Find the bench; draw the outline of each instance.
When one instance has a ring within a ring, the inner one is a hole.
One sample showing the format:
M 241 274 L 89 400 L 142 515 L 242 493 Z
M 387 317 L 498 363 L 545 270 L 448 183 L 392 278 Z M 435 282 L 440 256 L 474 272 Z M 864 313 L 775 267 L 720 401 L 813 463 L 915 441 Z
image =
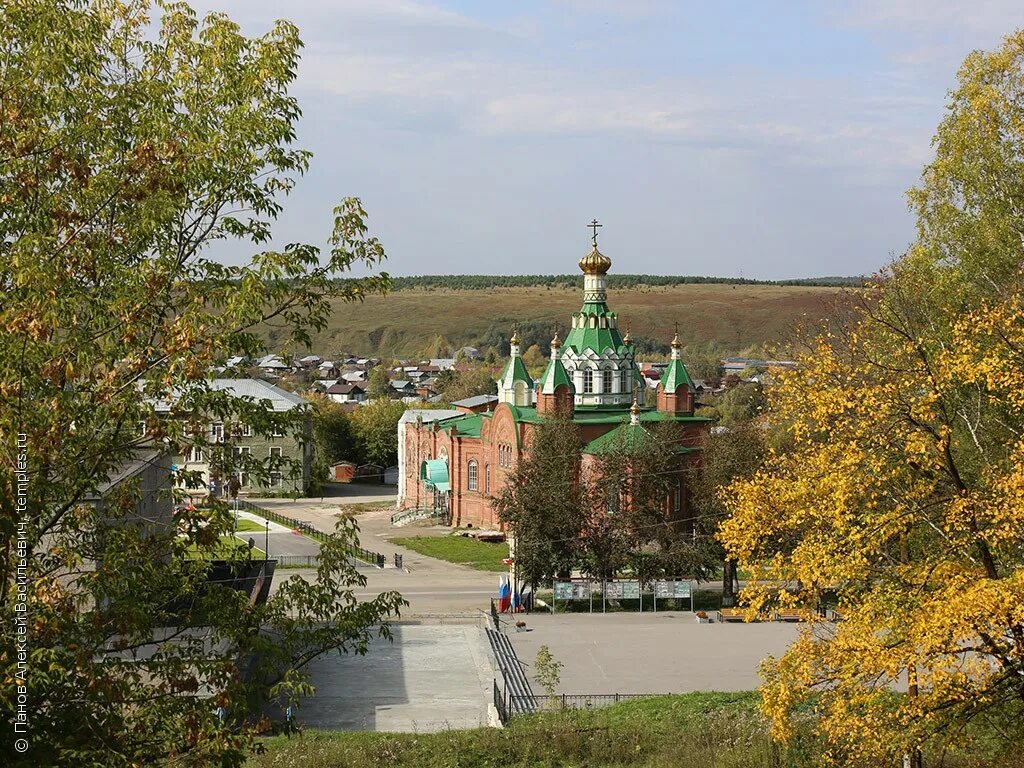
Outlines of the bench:
M 743 622 L 744 620 L 745 610 L 736 608 L 723 608 L 718 611 L 718 620 L 720 623 L 729 622 Z
M 788 609 L 780 610 L 775 613 L 775 620 L 785 622 L 801 622 L 805 620 L 803 612 L 798 610 Z

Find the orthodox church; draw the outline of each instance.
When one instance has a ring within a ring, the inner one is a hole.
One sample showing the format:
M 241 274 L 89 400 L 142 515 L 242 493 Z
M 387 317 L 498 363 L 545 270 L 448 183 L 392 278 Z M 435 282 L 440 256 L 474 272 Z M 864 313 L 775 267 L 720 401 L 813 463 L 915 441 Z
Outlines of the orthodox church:
M 528 453 L 533 428 L 558 411 L 571 416 L 584 441 L 584 466 L 614 442 L 614 436 L 626 430 L 642 435 L 654 422 L 672 420 L 680 425 L 679 472 L 671 499 L 666 499 L 666 512 L 675 519 L 685 520 L 687 507 L 686 470 L 711 424 L 709 419 L 694 416 L 694 386 L 681 359 L 678 335 L 671 342 L 671 360 L 658 386 L 653 408 L 638 405 L 648 400 L 629 332 L 621 335 L 618 316 L 607 305 L 607 277 L 612 261 L 598 250 L 595 220 L 592 249 L 578 262 L 584 276 L 582 308 L 571 317 L 571 325 L 563 341 L 556 333 L 550 344 L 550 359 L 538 382 L 532 379 L 520 355 L 519 335 L 514 332 L 510 340 L 510 357 L 497 382 L 498 401 L 492 412 L 409 410 L 399 425 L 399 507 L 403 509 L 432 509 L 440 512 L 456 527 L 501 528 L 490 501 L 499 494 L 518 461 Z

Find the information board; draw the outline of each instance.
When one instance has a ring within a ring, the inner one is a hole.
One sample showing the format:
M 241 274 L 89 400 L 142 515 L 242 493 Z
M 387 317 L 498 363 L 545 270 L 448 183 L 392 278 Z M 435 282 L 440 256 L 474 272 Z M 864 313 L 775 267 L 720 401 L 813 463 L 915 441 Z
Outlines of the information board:
M 664 580 L 655 582 L 655 597 L 660 599 L 683 598 L 691 598 L 691 584 L 687 581 L 675 581 Z
M 554 584 L 554 599 L 559 600 L 584 600 L 591 598 L 591 586 L 590 582 L 584 581 L 556 581 Z
M 640 595 L 640 585 L 638 581 L 609 581 L 604 583 L 604 594 L 607 599 L 639 599 Z

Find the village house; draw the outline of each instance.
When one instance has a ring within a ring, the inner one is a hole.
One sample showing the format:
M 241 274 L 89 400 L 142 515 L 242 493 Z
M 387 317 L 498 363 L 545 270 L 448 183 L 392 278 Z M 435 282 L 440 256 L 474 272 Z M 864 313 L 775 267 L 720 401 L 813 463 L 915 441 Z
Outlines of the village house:
M 614 433 L 629 432 L 628 439 L 648 434 L 657 422 L 670 421 L 679 425 L 678 470 L 671 498 L 666 499 L 666 512 L 679 522 L 687 518 L 688 498 L 685 477 L 711 421 L 694 415 L 694 387 L 680 356 L 681 344 L 677 335 L 672 341 L 671 359 L 655 383 L 651 407 L 644 406 L 647 382 L 641 374 L 629 333 L 620 334 L 618 317 L 607 305 L 607 274 L 612 261 L 599 252 L 595 239 L 593 248 L 579 263 L 584 275 L 583 305 L 571 318 L 571 326 L 564 341 L 554 336 L 548 366 L 538 381 L 532 379 L 521 357 L 518 333 L 510 338 L 510 357 L 497 383 L 495 402 L 473 400 L 454 411 L 407 410 L 398 427 L 399 463 L 399 508 L 429 508 L 448 518 L 452 526 L 501 527 L 492 505 L 519 461 L 527 454 L 533 429 L 558 411 L 571 416 L 584 441 L 583 471 L 613 442 Z
M 365 385 L 358 382 L 349 382 L 342 380 L 336 382 L 326 389 L 326 393 L 331 400 L 338 403 L 356 403 L 365 401 L 367 397 Z

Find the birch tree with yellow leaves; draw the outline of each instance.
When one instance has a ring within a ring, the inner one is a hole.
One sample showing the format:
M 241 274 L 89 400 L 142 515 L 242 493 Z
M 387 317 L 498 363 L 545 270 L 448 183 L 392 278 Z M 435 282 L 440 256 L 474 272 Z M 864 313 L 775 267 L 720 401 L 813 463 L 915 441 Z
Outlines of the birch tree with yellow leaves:
M 763 709 L 779 739 L 792 737 L 801 718 L 811 717 L 829 744 L 829 760 L 844 765 L 936 764 L 951 745 L 990 760 L 1024 742 L 1024 206 L 1024 32 L 1016 32 L 995 53 L 974 52 L 965 61 L 934 141 L 935 155 L 909 199 L 919 221 L 916 242 L 871 287 L 856 296 L 849 314 L 803 336 L 799 369 L 779 373 L 769 393 L 769 418 L 789 429 L 793 443 L 785 454 L 770 455 L 762 471 L 729 487 L 723 495 L 732 517 L 721 526 L 720 539 L 752 577 L 743 594 L 752 613 L 766 613 L 779 603 L 802 607 L 808 620 L 797 642 L 781 657 L 764 663 Z M 827 623 L 815 610 L 830 597 L 841 620 Z

